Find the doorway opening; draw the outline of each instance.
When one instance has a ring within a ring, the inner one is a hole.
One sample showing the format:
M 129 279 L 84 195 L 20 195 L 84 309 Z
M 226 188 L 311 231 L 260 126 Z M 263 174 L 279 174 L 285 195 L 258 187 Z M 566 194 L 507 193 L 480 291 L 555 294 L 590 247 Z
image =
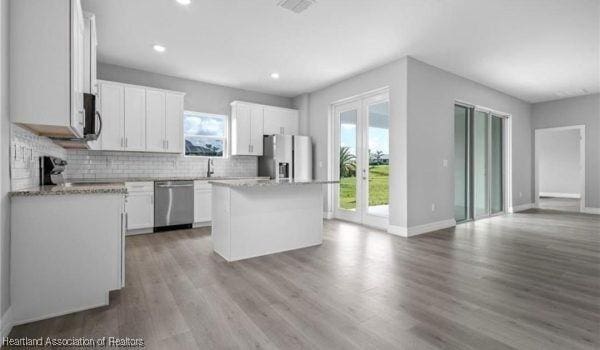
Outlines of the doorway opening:
M 506 164 L 507 124 L 508 116 L 503 114 L 479 107 L 460 104 L 456 104 L 454 108 L 454 149 L 455 153 L 454 170 L 455 183 L 454 206 L 455 219 L 457 223 L 484 218 L 505 213 L 507 200 L 506 195 L 507 174 Z
M 535 202 L 537 208 L 576 212 L 584 212 L 585 204 L 585 125 L 579 125 L 554 128 L 535 129 Z
M 333 200 L 334 205 L 333 212 L 334 217 L 362 224 L 383 228 L 387 228 L 389 211 L 389 91 L 385 90 L 359 96 L 333 105 L 334 129 L 333 146 L 333 163 L 334 178 L 339 179 L 340 183 L 334 187 Z

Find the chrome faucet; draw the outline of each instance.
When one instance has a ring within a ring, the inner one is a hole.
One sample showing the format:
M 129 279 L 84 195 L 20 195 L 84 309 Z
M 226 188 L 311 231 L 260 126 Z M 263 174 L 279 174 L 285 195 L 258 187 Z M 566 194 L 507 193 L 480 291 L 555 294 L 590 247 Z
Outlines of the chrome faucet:
M 207 176 L 209 179 L 214 173 L 214 171 L 213 166 L 214 168 L 213 160 L 212 158 L 208 158 L 207 167 L 208 165 Z

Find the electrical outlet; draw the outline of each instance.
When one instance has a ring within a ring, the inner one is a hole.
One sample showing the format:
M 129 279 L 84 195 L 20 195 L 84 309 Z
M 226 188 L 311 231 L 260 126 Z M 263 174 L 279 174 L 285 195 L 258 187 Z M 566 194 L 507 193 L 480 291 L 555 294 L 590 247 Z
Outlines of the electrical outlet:
M 431 206 L 431 210 L 433 213 L 436 209 L 436 207 L 435 203 L 432 203 Z
M 523 194 L 522 192 L 519 192 L 519 197 L 521 198 Z
M 323 167 L 323 161 L 319 161 L 318 163 L 318 167 L 321 168 Z
M 448 167 L 448 161 L 447 159 L 443 159 L 443 167 L 446 168 Z

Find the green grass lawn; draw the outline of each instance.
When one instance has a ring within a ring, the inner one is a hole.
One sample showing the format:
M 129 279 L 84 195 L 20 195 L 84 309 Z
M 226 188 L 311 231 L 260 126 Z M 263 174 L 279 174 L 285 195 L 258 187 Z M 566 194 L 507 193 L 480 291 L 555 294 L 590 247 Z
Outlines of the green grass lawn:
M 369 206 L 381 205 L 388 204 L 389 198 L 389 165 L 377 165 L 369 167 Z M 344 209 L 356 209 L 356 178 L 354 177 L 340 178 L 340 207 Z

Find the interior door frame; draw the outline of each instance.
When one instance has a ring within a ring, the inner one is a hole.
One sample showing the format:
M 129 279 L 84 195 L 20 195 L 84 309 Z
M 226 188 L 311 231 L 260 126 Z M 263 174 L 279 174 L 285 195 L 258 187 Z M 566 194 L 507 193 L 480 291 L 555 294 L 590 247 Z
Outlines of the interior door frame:
M 380 88 L 339 100 L 333 102 L 330 106 L 330 116 L 328 125 L 329 131 L 328 154 L 328 169 L 329 179 L 333 181 L 339 180 L 339 137 L 338 132 L 339 128 L 338 107 L 351 103 L 359 103 L 357 119 L 357 147 L 364 147 L 367 140 L 362 134 L 366 133 L 365 131 L 361 132 L 362 124 L 366 118 L 362 117 L 368 113 L 368 105 L 362 102 L 371 99 L 374 101 L 390 101 L 389 86 Z M 357 173 L 357 206 L 356 211 L 340 210 L 338 206 L 339 186 L 335 184 L 327 197 L 327 206 L 332 218 L 336 218 L 387 230 L 389 223 L 389 217 L 382 217 L 368 214 L 366 209 L 363 210 L 365 199 L 368 200 L 368 186 L 363 185 L 364 181 L 361 176 Z M 366 161 L 368 165 L 368 151 L 363 153 L 363 159 L 357 160 L 360 164 L 361 169 L 365 161 L 365 154 L 366 152 Z M 376 99 L 381 95 L 385 95 L 385 99 Z M 366 191 L 362 190 L 366 187 Z
M 586 158 L 585 160 L 586 129 L 585 125 L 573 125 L 569 126 L 544 128 L 538 128 L 534 130 L 534 202 L 536 208 L 539 208 L 539 155 L 539 137 L 542 133 L 562 131 L 573 130 L 579 130 L 580 139 L 579 148 L 580 161 L 579 163 L 580 171 L 580 212 L 585 212 L 586 210 L 585 202 L 586 178 Z

